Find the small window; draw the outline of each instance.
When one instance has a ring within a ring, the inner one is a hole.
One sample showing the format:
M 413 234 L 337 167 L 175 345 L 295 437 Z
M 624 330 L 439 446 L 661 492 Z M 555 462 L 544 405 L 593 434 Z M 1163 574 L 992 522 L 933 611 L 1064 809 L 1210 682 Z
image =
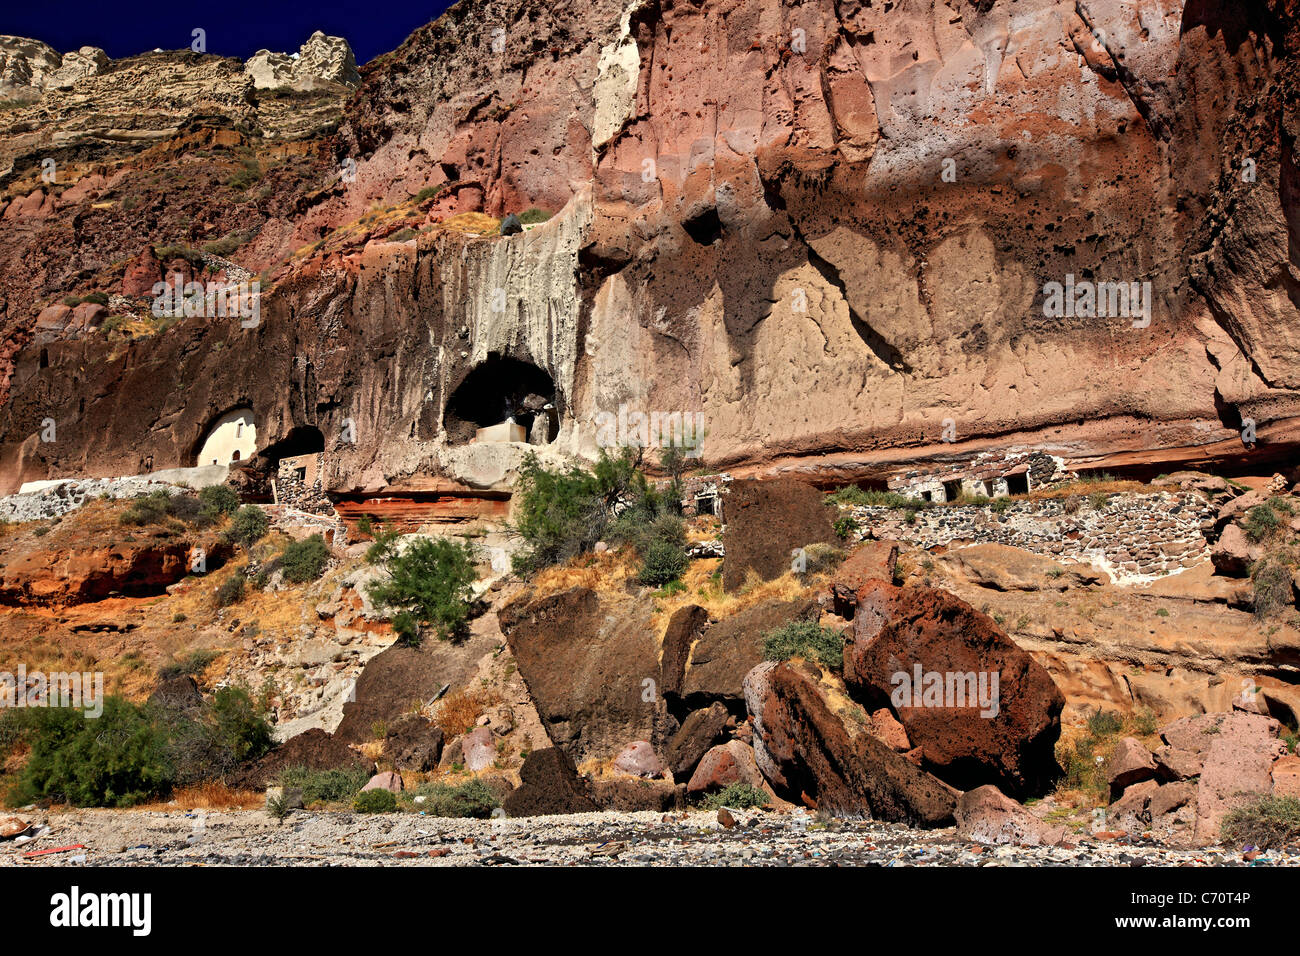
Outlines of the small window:
M 231 461 L 236 462 L 240 460 L 241 454 L 239 450 L 233 451 Z
M 1023 495 L 1029 492 L 1027 471 L 1006 476 L 1008 495 Z
M 243 423 L 241 422 L 237 424 L 236 437 L 242 437 L 242 433 Z
M 306 467 L 300 467 L 295 469 L 295 477 L 300 481 L 305 482 L 306 476 Z

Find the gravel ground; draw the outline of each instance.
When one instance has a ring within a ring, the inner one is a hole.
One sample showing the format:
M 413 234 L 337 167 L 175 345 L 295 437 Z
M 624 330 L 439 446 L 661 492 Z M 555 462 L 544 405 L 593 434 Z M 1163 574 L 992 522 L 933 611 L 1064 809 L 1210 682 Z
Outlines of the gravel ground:
M 1240 850 L 1171 848 L 1148 841 L 1082 839 L 1071 848 L 979 847 L 958 839 L 954 830 L 921 831 L 894 824 L 816 818 L 813 814 L 735 811 L 736 826 L 724 829 L 714 813 L 605 812 L 525 819 L 456 820 L 406 813 L 380 815 L 295 811 L 281 826 L 263 811 L 94 811 L 21 814 L 25 819 L 49 826 L 38 838 L 24 843 L 0 842 L 0 866 L 119 865 L 123 866 L 250 865 L 338 866 L 393 865 L 434 866 L 494 865 L 915 866 L 1135 866 L 1298 865 L 1300 852 L 1269 852 L 1247 861 Z M 30 857 L 23 854 L 77 844 L 86 848 Z

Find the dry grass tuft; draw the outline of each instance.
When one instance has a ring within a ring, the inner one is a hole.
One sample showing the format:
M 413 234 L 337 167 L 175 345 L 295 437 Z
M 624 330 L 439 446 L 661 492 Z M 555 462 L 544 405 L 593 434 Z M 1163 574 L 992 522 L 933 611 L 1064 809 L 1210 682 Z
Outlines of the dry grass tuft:
M 444 735 L 449 739 L 469 732 L 475 725 L 479 717 L 496 702 L 492 694 L 480 689 L 463 688 L 450 691 L 444 698 L 433 705 L 429 719 L 443 730 Z
M 210 781 L 175 790 L 169 802 L 145 805 L 136 809 L 174 809 L 178 807 L 185 810 L 200 809 L 259 809 L 264 803 L 264 795 L 257 791 L 233 789 L 219 782 Z

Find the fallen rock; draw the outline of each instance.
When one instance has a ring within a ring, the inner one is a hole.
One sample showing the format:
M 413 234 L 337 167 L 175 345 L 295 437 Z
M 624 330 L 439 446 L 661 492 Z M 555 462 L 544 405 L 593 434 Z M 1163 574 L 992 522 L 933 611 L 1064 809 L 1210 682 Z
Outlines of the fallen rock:
M 460 738 L 463 763 L 467 770 L 475 773 L 490 768 L 497 758 L 495 742 L 490 727 L 480 726 Z
M 972 789 L 988 783 L 1015 797 L 1043 792 L 1060 772 L 1053 754 L 1065 700 L 1045 668 L 1008 638 L 993 620 L 947 592 L 925 587 L 898 588 L 875 582 L 862 592 L 851 639 L 845 642 L 844 677 L 847 687 L 872 708 L 889 705 L 900 721 L 912 746 L 921 748 L 925 768 L 958 789 Z
M 692 604 L 677 609 L 669 620 L 662 643 L 660 687 L 664 694 L 680 695 L 682 682 L 693 642 L 698 638 L 708 622 L 708 612 L 702 607 Z
M 752 747 L 732 739 L 725 744 L 712 748 L 701 761 L 686 786 L 687 792 L 693 794 L 721 790 L 733 784 L 743 783 L 758 789 L 767 789 L 766 782 L 757 766 Z
M 892 582 L 898 556 L 898 542 L 890 540 L 875 540 L 865 542 L 851 553 L 835 572 L 831 585 L 833 613 L 850 620 L 855 614 L 858 601 L 858 591 L 872 580 Z
M 645 597 L 629 598 L 626 602 L 604 599 L 588 588 L 576 588 L 537 599 L 526 593 L 507 604 L 497 617 L 549 738 L 577 761 L 613 759 L 629 740 L 654 740 L 656 719 L 664 707 L 661 694 L 644 700 L 643 682 L 660 674 L 658 650 L 651 622 L 654 601 Z
M 393 793 L 401 792 L 404 786 L 402 778 L 399 774 L 392 772 L 382 772 L 373 776 L 362 788 L 362 792 L 373 790 L 387 790 Z
M 520 769 L 521 786 L 507 797 L 503 805 L 508 815 L 514 817 L 590 812 L 599 809 L 588 794 L 586 786 L 578 774 L 572 760 L 562 748 L 553 747 L 531 752 Z
M 374 771 L 374 763 L 363 758 L 341 741 L 322 729 L 314 728 L 290 739 L 241 771 L 231 783 L 235 788 L 261 790 L 275 783 L 283 770 L 292 767 L 305 767 L 312 770 L 331 770 L 338 769 Z
M 1194 802 L 1197 788 L 1194 784 L 1184 781 L 1179 781 L 1161 785 L 1150 797 L 1149 809 L 1153 823 L 1158 822 L 1162 817 Z
M 958 835 L 961 839 L 984 845 L 1057 845 L 1063 841 L 1065 834 L 1064 827 L 1051 827 L 1036 817 L 1019 803 L 1002 793 L 995 785 L 984 785 L 963 794 L 956 804 L 955 813 Z
M 863 730 L 853 734 L 828 705 L 814 664 L 764 662 L 745 679 L 746 702 L 754 719 L 755 762 L 779 795 L 790 794 L 794 801 L 809 802 L 824 810 L 871 814 L 876 819 L 919 826 L 943 826 L 952 820 L 957 793 Z
M 1165 745 L 1155 751 L 1153 757 L 1160 775 L 1166 781 L 1187 780 L 1200 774 L 1204 760 L 1203 753 L 1181 749 Z
M 708 626 L 696 643 L 691 654 L 689 666 L 681 683 L 683 697 L 692 702 L 702 704 L 712 700 L 739 700 L 743 694 L 743 682 L 746 674 L 764 659 L 763 645 L 765 633 L 792 621 L 802 619 L 815 619 L 819 614 L 818 604 L 811 599 L 802 598 L 791 601 L 765 601 Z
M 1211 561 L 1219 574 L 1238 577 L 1247 575 L 1251 565 L 1258 557 L 1259 549 L 1251 545 L 1240 527 L 1235 524 L 1229 524 L 1225 528 L 1210 552 Z M 1235 500 L 1228 505 L 1236 504 Z
M 637 779 L 626 777 L 604 777 L 592 781 L 589 788 L 592 799 L 602 809 L 630 812 L 641 811 L 666 812 L 686 807 L 685 786 L 665 780 Z
M 1147 779 L 1126 788 L 1119 797 L 1107 810 L 1107 825 L 1114 829 L 1140 833 L 1150 829 L 1152 821 L 1151 801 L 1161 788 L 1159 783 L 1153 779 Z
M 437 769 L 444 745 L 444 734 L 441 728 L 417 714 L 408 714 L 388 727 L 384 745 L 385 755 L 396 769 L 423 772 Z
M 1125 737 L 1119 741 L 1106 768 L 1106 772 L 1112 800 L 1139 782 L 1154 779 L 1158 772 L 1155 760 L 1151 752 L 1139 741 L 1131 737 Z
M 739 479 L 731 482 L 726 505 L 726 523 L 722 539 L 726 557 L 723 568 L 723 587 L 728 591 L 740 589 L 751 569 L 762 581 L 772 580 L 791 570 L 795 551 L 814 543 L 834 543 L 838 541 L 823 493 L 814 487 L 792 479 L 773 479 L 769 480 Z
M 728 709 L 720 702 L 716 702 L 706 709 L 699 709 L 690 713 L 665 747 L 665 763 L 675 777 L 687 776 L 691 773 L 704 755 L 722 734 L 729 718 Z
M 649 741 L 641 740 L 630 743 L 618 756 L 614 762 L 615 770 L 629 775 L 649 778 L 658 777 L 664 772 L 664 767 Z

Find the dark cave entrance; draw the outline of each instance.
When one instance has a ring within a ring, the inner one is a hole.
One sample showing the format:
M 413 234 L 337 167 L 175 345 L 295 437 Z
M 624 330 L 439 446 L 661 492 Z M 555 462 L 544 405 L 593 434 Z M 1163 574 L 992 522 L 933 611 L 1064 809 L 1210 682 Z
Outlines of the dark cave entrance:
M 463 444 L 474 438 L 477 430 L 510 420 L 523 428 L 532 444 L 549 443 L 556 438 L 559 428 L 559 417 L 554 382 L 546 371 L 529 362 L 490 353 L 486 361 L 474 367 L 454 390 L 448 402 L 443 425 L 452 444 Z
M 323 453 L 325 449 L 324 435 L 318 427 L 306 425 L 293 427 L 283 438 L 265 448 L 260 456 L 274 463 L 286 458 L 295 458 L 300 456 Z

